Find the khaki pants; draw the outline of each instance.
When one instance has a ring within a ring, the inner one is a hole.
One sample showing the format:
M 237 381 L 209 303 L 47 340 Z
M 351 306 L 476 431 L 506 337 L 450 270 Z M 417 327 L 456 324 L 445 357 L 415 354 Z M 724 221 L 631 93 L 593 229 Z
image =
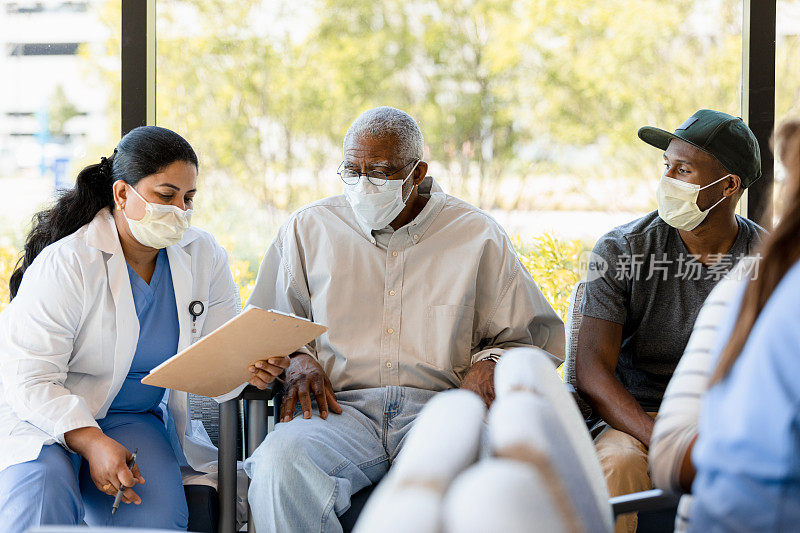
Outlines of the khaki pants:
M 604 472 L 610 496 L 613 497 L 652 489 L 652 484 L 648 469 L 648 452 L 644 445 L 636 438 L 626 433 L 614 429 L 603 423 L 599 433 L 594 440 L 597 455 Z M 638 518 L 636 512 L 619 516 L 616 522 L 615 533 L 636 533 Z M 647 413 L 654 418 L 657 413 Z

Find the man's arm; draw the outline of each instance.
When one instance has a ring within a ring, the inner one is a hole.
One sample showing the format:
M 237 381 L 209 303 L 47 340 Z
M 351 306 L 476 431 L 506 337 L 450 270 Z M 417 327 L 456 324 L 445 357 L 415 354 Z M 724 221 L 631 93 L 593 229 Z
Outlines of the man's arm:
M 548 353 L 556 364 L 564 360 L 564 325 L 519 259 L 508 237 L 503 234 L 502 251 L 498 258 L 502 261 L 499 265 L 489 265 L 490 280 L 484 280 L 485 286 L 495 288 L 487 293 L 493 296 L 486 304 L 476 303 L 478 316 L 484 318 L 478 324 L 485 324 L 478 335 L 482 340 L 471 354 L 471 365 L 462 382 L 462 388 L 476 392 L 489 408 L 495 397 L 493 377 L 496 362 L 505 350 L 517 347 L 540 347 Z
M 556 367 L 564 360 L 564 324 L 519 259 L 509 238 L 503 233 L 499 254 L 486 259 L 487 263 L 478 276 L 478 284 L 484 297 L 476 300 L 475 337 L 482 339 L 477 345 L 473 345 L 471 364 L 490 358 L 499 358 L 505 350 L 518 347 L 538 347 L 549 353 Z
M 641 407 L 638 402 L 625 388 L 614 375 L 620 352 L 622 336 L 622 324 L 586 316 L 583 316 L 579 332 L 575 366 L 578 390 L 589 403 L 597 414 L 612 427 L 633 436 L 649 447 L 654 421 Z

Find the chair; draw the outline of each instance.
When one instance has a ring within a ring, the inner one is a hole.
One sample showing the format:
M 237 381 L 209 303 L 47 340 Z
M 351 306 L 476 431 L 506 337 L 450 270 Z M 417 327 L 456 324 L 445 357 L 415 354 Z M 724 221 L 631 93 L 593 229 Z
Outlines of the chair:
M 627 513 L 635 512 L 639 513 L 637 530 L 644 533 L 673 533 L 680 496 L 666 492 L 660 489 L 645 491 L 613 497 L 609 500 L 615 517 Z
M 578 332 L 580 328 L 583 316 L 580 311 L 585 287 L 585 281 L 576 282 L 569 299 L 566 327 L 565 357 L 563 373 L 564 381 L 573 388 L 573 396 L 585 420 L 589 420 L 592 414 L 592 410 L 588 403 L 584 401 L 577 391 L 577 380 L 575 366 L 575 361 L 577 349 Z
M 195 487 L 187 487 L 187 504 L 192 496 L 194 499 L 190 505 L 190 524 L 189 531 L 210 531 L 224 533 L 237 531 L 237 461 L 242 460 L 254 450 L 266 435 L 268 426 L 274 425 L 274 411 L 271 403 L 278 391 L 271 388 L 263 392 L 249 385 L 238 397 L 221 404 L 210 398 L 189 394 L 189 400 L 192 419 L 200 420 L 214 445 L 218 447 L 218 487 L 213 496 L 203 499 Z M 213 499 L 213 527 L 204 530 L 196 524 L 202 519 L 204 506 L 208 505 Z M 250 416 L 244 416 L 248 410 Z
M 26 530 L 25 533 L 85 533 L 89 531 L 92 533 L 120 533 L 121 530 L 127 533 L 174 533 L 167 529 L 149 529 L 132 528 L 104 527 L 94 527 L 90 529 L 85 526 L 46 526 L 36 527 Z
M 234 533 L 236 528 L 237 480 L 237 459 L 243 460 L 254 452 L 274 426 L 282 395 L 282 387 L 275 381 L 272 386 L 262 391 L 252 386 L 246 387 L 238 398 L 219 404 L 217 429 L 219 457 L 218 470 L 219 514 L 218 533 Z M 351 507 L 339 519 L 345 533 L 351 531 L 373 488 L 369 486 L 351 497 Z M 248 531 L 253 532 L 252 516 L 248 513 Z M 213 417 L 209 417 L 209 421 L 213 424 Z
M 212 487 L 204 485 L 185 485 L 184 487 L 189 513 L 188 531 L 207 533 L 214 533 L 218 532 L 219 516 L 219 505 L 220 499 L 218 491 Z M 218 403 L 210 398 L 189 394 L 190 419 L 201 421 L 213 444 L 219 447 L 219 410 Z M 241 437 L 237 434 L 237 442 L 241 442 Z

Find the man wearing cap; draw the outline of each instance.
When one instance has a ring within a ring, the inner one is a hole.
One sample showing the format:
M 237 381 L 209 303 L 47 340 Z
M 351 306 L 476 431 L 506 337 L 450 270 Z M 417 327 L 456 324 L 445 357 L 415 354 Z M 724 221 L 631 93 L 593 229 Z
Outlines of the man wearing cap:
M 637 134 L 643 141 L 664 151 L 664 170 L 657 188 L 658 210 L 610 231 L 598 241 L 593 250 L 591 275 L 587 279 L 581 310 L 583 317 L 578 336 L 576 371 L 578 391 L 593 409 L 595 443 L 611 497 L 650 489 L 647 454 L 654 422 L 665 390 L 686 345 L 701 305 L 719 279 L 742 257 L 752 254 L 764 231 L 759 225 L 736 214 L 736 205 L 744 190 L 761 176 L 760 152 L 754 134 L 741 119 L 713 110 L 699 110 L 672 133 L 652 127 L 641 128 Z M 637 521 L 635 513 L 620 517 L 616 531 L 636 531 Z

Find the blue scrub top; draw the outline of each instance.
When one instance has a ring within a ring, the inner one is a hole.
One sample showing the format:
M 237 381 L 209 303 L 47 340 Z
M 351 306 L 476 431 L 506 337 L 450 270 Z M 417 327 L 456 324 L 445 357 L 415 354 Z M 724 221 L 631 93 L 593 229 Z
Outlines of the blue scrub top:
M 699 437 L 691 456 L 697 472 L 693 485 L 694 496 L 689 529 L 694 532 L 771 531 L 797 531 L 800 523 L 800 356 L 800 261 L 788 271 L 764 306 L 741 353 L 728 376 L 709 390 L 704 397 L 699 424 Z M 740 305 L 735 305 L 721 326 L 715 352 L 718 357 L 735 327 Z
M 161 249 L 158 253 L 154 272 L 150 284 L 144 281 L 131 266 L 127 265 L 140 331 L 135 354 L 130 369 L 122 386 L 109 409 L 109 413 L 120 412 L 132 413 L 156 411 L 165 393 L 165 389 L 142 384 L 141 379 L 153 369 L 177 352 L 179 336 L 179 325 L 172 277 L 167 254 L 165 249 Z

